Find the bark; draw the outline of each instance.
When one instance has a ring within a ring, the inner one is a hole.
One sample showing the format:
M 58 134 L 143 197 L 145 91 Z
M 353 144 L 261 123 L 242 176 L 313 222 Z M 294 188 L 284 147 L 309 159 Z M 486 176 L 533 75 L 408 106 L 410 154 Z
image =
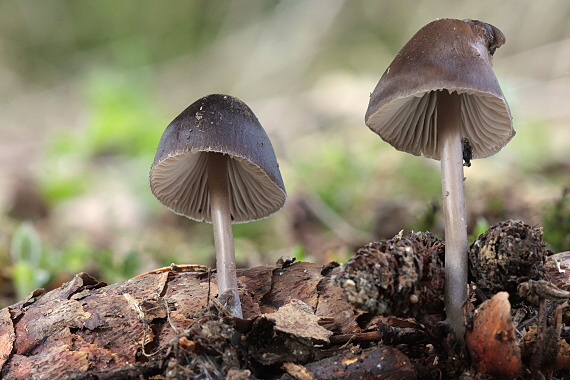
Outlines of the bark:
M 234 318 L 217 300 L 216 274 L 207 272 L 205 267 L 172 266 L 170 271 L 158 271 L 115 284 L 107 285 L 84 273 L 76 275 L 71 281 L 48 293 L 38 289 L 18 303 L 0 310 L 0 378 L 5 379 L 213 379 L 217 378 L 240 379 L 321 379 L 334 377 L 349 378 L 420 378 L 424 379 L 459 378 L 471 364 L 467 357 L 456 352 L 458 346 L 448 333 L 441 314 L 419 314 L 418 319 L 376 315 L 356 308 L 347 302 L 342 289 L 331 280 L 343 274 L 336 262 L 323 267 L 315 264 L 285 261 L 279 265 L 237 270 L 238 282 L 244 318 Z M 568 368 L 568 345 L 561 344 L 560 337 L 536 339 L 535 334 L 527 334 L 522 350 L 525 369 L 532 356 L 539 358 L 535 369 Z M 546 332 L 560 331 L 562 316 L 559 312 L 557 325 Z
M 45 294 L 39 289 L 17 304 L 0 310 L 0 365 L 2 379 L 117 378 L 133 378 L 157 376 L 161 378 L 192 378 L 206 359 L 211 361 L 222 376 L 250 371 L 260 374 L 265 366 L 278 366 L 283 364 L 280 360 L 303 364 L 327 356 L 311 351 L 313 341 L 325 346 L 329 335 L 361 332 L 356 320 L 361 313 L 345 301 L 340 288 L 331 284 L 330 278 L 339 268 L 324 268 L 310 263 L 296 263 L 287 267 L 269 266 L 237 271 L 244 319 L 233 318 L 218 308 L 218 318 L 209 317 L 206 311 L 216 307 L 216 273 L 186 273 L 158 272 L 131 279 L 125 282 L 107 285 L 84 273 L 78 274 L 68 283 Z M 174 360 L 182 355 L 186 355 L 188 367 L 184 368 Z M 288 309 L 280 315 L 274 312 L 289 304 L 298 309 Z M 309 348 L 309 353 L 300 358 L 300 347 Z M 247 349 L 256 352 L 249 359 Z M 260 351 L 260 347 L 267 347 L 265 352 Z

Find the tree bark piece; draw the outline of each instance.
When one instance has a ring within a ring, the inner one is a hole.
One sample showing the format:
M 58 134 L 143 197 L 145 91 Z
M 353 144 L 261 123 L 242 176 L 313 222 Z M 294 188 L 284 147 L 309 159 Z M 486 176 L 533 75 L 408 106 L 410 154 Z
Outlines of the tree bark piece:
M 402 380 L 411 379 L 417 379 L 413 365 L 407 357 L 395 348 L 379 345 L 362 351 L 356 354 L 351 351 L 315 362 L 307 364 L 306 367 L 313 375 L 317 379 L 398 379 Z
M 0 311 L 0 364 L 2 379 L 56 379 L 88 373 L 102 378 L 148 376 L 161 373 L 172 347 L 183 347 L 177 344 L 182 338 L 181 334 L 189 329 L 200 329 L 201 339 L 217 335 L 207 329 L 216 329 L 215 324 L 201 323 L 203 309 L 208 301 L 208 296 L 217 297 L 216 273 L 178 273 L 160 272 L 134 278 L 122 283 L 107 285 L 82 272 L 61 287 L 41 296 L 41 291 L 33 293 L 25 300 Z M 237 271 L 244 316 L 249 319 L 259 318 L 262 313 L 271 313 L 295 299 L 307 304 L 315 314 L 315 320 L 322 318 L 333 321 L 334 330 L 360 331 L 356 322 L 357 312 L 343 299 L 341 291 L 328 285 L 336 268 L 325 275 L 321 274 L 321 265 L 301 262 L 285 268 L 274 266 L 260 267 Z M 183 346 L 187 347 L 198 344 L 194 342 Z M 229 336 L 226 341 L 234 339 Z

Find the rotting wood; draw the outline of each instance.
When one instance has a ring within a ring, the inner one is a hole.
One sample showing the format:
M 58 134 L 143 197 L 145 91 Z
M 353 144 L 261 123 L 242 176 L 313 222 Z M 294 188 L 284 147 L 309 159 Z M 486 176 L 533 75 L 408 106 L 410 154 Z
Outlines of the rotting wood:
M 358 358 L 356 362 L 372 364 L 377 353 L 386 353 L 390 359 L 381 362 L 386 377 L 395 372 L 399 376 L 437 379 L 446 374 L 451 378 L 459 377 L 470 363 L 457 353 L 441 322 L 444 315 L 424 313 L 419 319 L 384 317 L 364 312 L 347 303 L 342 290 L 330 279 L 339 275 L 341 268 L 335 262 L 324 266 L 290 261 L 286 264 L 237 270 L 244 319 L 232 318 L 217 300 L 216 274 L 209 271 L 155 271 L 121 283 L 107 285 L 82 272 L 59 288 L 44 294 L 43 289 L 36 290 L 19 302 L 0 311 L 0 376 L 4 379 L 129 379 L 133 378 L 172 379 L 211 378 L 279 378 L 289 376 L 297 378 L 324 378 L 333 371 L 335 359 Z M 543 344 L 554 349 L 540 355 L 534 370 L 567 367 L 569 350 L 558 334 L 551 344 Z M 530 332 L 522 345 L 524 362 L 537 350 Z M 343 368 L 344 375 L 356 376 L 363 367 Z M 331 363 L 332 367 L 321 373 L 320 367 Z M 547 330 L 560 331 L 560 325 Z
M 202 311 L 208 302 L 208 291 L 214 298 L 217 293 L 216 274 L 197 272 L 173 273 L 158 271 L 120 283 L 107 285 L 84 273 L 79 274 L 59 288 L 42 295 L 40 290 L 31 294 L 27 299 L 0 311 L 0 362 L 3 379 L 21 379 L 25 378 L 54 379 L 89 373 L 104 378 L 123 373 L 125 377 L 158 375 L 167 367 L 174 341 L 181 341 L 182 333 L 190 328 L 199 329 L 211 322 L 203 319 Z M 315 312 L 315 332 L 319 329 L 318 319 L 325 321 L 324 327 L 340 333 L 360 331 L 355 320 L 359 313 L 343 299 L 339 288 L 329 286 L 331 272 L 321 275 L 321 266 L 303 262 L 284 267 L 269 266 L 238 270 L 238 278 L 245 319 L 253 319 L 265 313 L 272 313 L 294 300 L 304 303 Z M 322 343 L 322 334 L 316 339 Z M 342 311 L 340 319 L 337 311 Z M 311 337 L 304 337 L 305 342 Z

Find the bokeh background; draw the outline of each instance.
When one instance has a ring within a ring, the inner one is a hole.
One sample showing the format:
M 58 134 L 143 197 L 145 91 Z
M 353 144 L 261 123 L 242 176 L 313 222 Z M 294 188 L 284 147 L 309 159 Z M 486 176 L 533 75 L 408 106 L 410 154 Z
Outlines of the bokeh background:
M 273 142 L 289 196 L 285 209 L 269 219 L 234 227 L 239 266 L 270 264 L 283 255 L 321 263 L 347 259 L 356 247 L 375 239 L 388 238 L 402 230 L 429 230 L 442 237 L 439 162 L 396 151 L 366 128 L 363 120 L 370 92 L 397 52 L 418 29 L 434 19 L 446 17 L 479 19 L 497 26 L 507 37 L 507 44 L 496 51 L 494 67 L 512 111 L 517 135 L 501 152 L 466 169 L 467 207 L 471 239 L 499 220 L 515 218 L 544 227 L 545 239 L 554 253 L 570 249 L 570 4 L 567 0 L 391 1 L 363 0 L 120 1 L 0 0 L 0 307 L 14 302 L 36 287 L 52 288 L 71 278 L 76 272 L 87 271 L 104 281 L 115 282 L 170 263 L 214 265 L 211 226 L 190 221 L 169 212 L 152 197 L 148 187 L 148 172 L 161 134 L 170 121 L 196 99 L 215 92 L 238 96 L 254 110 Z

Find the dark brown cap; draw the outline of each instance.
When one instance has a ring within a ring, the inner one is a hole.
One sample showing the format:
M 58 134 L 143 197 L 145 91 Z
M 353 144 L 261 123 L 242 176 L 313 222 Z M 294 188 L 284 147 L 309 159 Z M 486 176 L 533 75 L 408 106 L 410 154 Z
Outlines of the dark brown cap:
M 428 24 L 418 31 L 402 49 L 385 72 L 371 95 L 365 119 L 368 127 L 397 149 L 413 154 L 439 159 L 436 107 L 438 91 L 445 90 L 458 93 L 461 97 L 461 137 L 469 139 L 473 150 L 473 158 L 483 158 L 494 154 L 509 142 L 515 133 L 509 108 L 492 68 L 492 57 L 495 49 L 505 43 L 505 37 L 500 30 L 488 24 L 474 20 L 439 19 Z
M 223 153 L 231 158 L 228 162 L 228 171 L 230 191 L 230 209 L 233 223 L 242 223 L 267 217 L 282 208 L 286 199 L 286 192 L 272 145 L 266 133 L 250 108 L 239 99 L 226 95 L 214 94 L 201 98 L 187 108 L 169 124 L 161 138 L 150 173 L 150 183 L 151 191 L 160 202 L 177 214 L 196 220 L 211 222 L 210 208 L 207 182 L 207 153 L 212 152 Z

